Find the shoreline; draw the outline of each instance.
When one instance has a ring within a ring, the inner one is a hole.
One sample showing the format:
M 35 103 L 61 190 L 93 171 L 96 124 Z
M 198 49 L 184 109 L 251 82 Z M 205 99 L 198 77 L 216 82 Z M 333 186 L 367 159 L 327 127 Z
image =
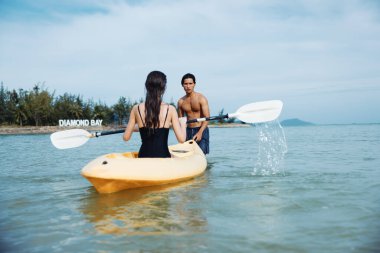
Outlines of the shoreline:
M 78 128 L 90 131 L 99 131 L 114 130 L 124 128 L 125 126 L 114 127 L 110 126 L 87 127 L 71 127 L 49 126 L 22 126 L 24 127 L 16 126 L 0 126 L 0 135 L 13 135 L 36 134 L 50 134 L 58 131 L 62 131 L 72 129 L 78 129 Z M 210 128 L 229 128 L 244 127 L 248 127 L 251 125 L 247 124 L 230 123 L 228 124 L 212 124 L 207 126 Z
M 79 127 L 70 127 L 48 126 L 26 126 L 22 127 L 10 126 L 0 126 L 0 135 L 13 135 L 34 134 L 50 134 L 59 131 L 67 130 L 72 129 L 78 129 Z M 110 127 L 80 127 L 80 129 L 82 129 L 90 131 L 96 131 L 111 130 L 115 128 Z

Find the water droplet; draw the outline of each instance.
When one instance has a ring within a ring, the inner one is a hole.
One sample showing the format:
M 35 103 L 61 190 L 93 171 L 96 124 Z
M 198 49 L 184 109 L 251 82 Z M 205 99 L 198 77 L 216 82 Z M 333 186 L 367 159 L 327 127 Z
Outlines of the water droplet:
M 254 125 L 257 132 L 258 142 L 258 150 L 257 159 L 254 165 L 252 175 L 268 176 L 270 175 L 285 174 L 283 164 L 284 157 L 287 152 L 287 147 L 285 135 L 283 129 L 278 120 L 275 121 Z

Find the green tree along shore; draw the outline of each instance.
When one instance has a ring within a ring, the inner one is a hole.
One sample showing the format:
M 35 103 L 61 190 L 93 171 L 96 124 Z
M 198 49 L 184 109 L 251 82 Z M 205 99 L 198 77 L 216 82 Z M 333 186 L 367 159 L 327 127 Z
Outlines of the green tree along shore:
M 30 90 L 19 89 L 8 90 L 1 82 L 0 89 L 0 126 L 57 126 L 60 119 L 101 119 L 103 125 L 126 125 L 129 118 L 129 114 L 133 106 L 144 100 L 134 101 L 121 95 L 116 104 L 109 106 L 102 102 L 95 102 L 91 99 L 85 101 L 81 95 L 76 95 L 68 93 L 56 96 L 55 92 L 51 92 L 42 84 L 38 83 Z M 225 120 L 220 120 L 218 124 L 226 122 Z M 173 100 L 170 104 L 176 106 Z M 223 108 L 219 114 L 223 115 Z M 231 123 L 234 119 L 226 121 Z
M 0 89 L 0 125 L 37 126 L 54 126 L 58 125 L 59 119 L 102 119 L 104 125 L 115 124 L 121 125 L 126 123 L 126 121 L 129 117 L 129 113 L 131 109 L 139 101 L 132 101 L 124 96 L 120 97 L 116 104 L 109 106 L 102 102 L 95 102 L 91 99 L 85 101 L 82 96 L 66 93 L 55 97 L 55 92 L 49 92 L 47 88 L 42 84 L 37 84 L 30 90 L 16 89 L 8 90 L 1 82 Z

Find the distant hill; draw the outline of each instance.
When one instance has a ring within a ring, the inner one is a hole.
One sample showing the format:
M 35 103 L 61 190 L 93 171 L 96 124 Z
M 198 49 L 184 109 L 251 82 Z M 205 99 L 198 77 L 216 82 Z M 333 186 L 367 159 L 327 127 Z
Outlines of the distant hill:
M 295 118 L 293 119 L 289 119 L 281 121 L 281 125 L 284 126 L 308 126 L 315 125 L 314 123 L 303 121 L 299 119 Z

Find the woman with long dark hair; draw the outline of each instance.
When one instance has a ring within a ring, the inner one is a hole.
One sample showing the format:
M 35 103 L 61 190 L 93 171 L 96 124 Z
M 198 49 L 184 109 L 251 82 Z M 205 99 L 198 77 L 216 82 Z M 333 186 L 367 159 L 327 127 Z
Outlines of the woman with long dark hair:
M 162 100 L 166 87 L 166 75 L 159 71 L 153 71 L 148 74 L 145 84 L 146 92 L 146 98 L 144 102 L 134 106 L 131 111 L 129 121 L 123 136 L 124 141 L 128 141 L 131 137 L 132 133 L 136 124 L 138 125 L 142 143 L 139 152 L 139 157 L 171 157 L 168 148 L 168 137 L 170 125 L 172 126 L 177 139 L 180 143 L 184 142 L 186 138 L 186 118 L 179 119 L 175 107 L 165 103 Z

